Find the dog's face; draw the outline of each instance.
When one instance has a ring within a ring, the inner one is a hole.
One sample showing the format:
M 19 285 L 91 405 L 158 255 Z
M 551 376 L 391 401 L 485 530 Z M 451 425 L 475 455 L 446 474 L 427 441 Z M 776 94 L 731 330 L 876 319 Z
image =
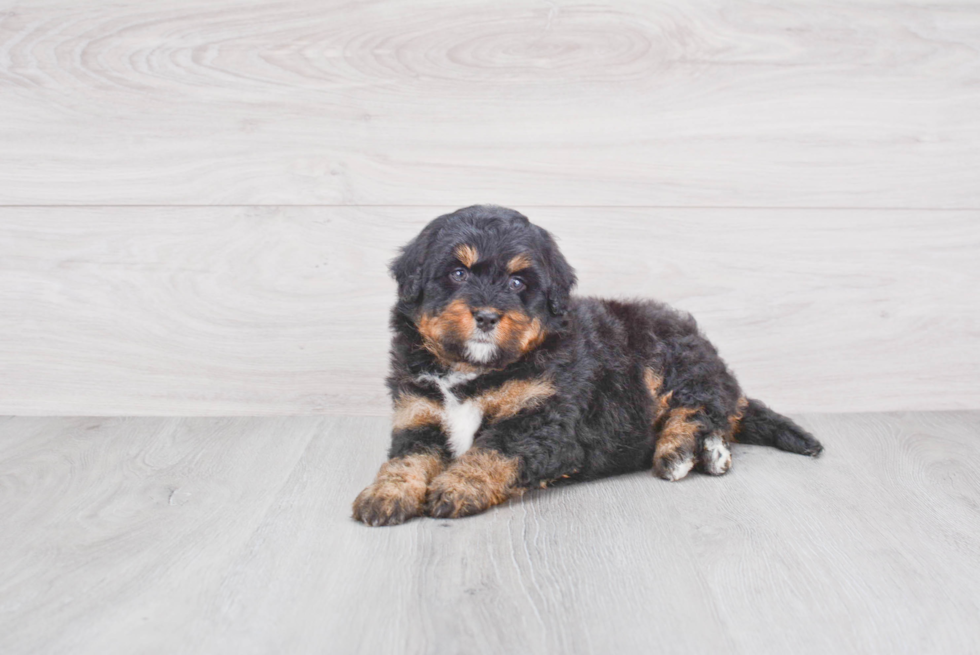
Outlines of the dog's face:
M 445 364 L 463 363 L 490 368 L 500 368 L 519 359 L 542 343 L 550 331 L 557 329 L 575 279 L 574 272 L 562 256 L 550 235 L 516 211 L 492 206 L 473 206 L 437 218 L 406 246 L 390 268 L 399 286 L 399 300 L 395 310 L 410 320 L 418 331 L 426 348 Z

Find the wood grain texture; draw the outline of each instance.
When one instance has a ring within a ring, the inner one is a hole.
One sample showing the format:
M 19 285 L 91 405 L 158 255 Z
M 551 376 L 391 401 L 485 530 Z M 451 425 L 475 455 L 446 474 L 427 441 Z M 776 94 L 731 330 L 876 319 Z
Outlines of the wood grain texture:
M 234 653 L 501 653 L 684 653 L 971 652 L 976 650 L 980 545 L 980 412 L 823 415 L 797 417 L 828 446 L 824 456 L 816 461 L 764 448 L 736 445 L 734 470 L 720 479 L 697 475 L 673 484 L 643 473 L 530 493 L 482 515 L 456 521 L 421 519 L 396 528 L 368 528 L 350 519 L 350 501 L 372 478 L 385 453 L 388 426 L 383 419 L 314 417 L 214 419 L 0 418 L 0 650 L 6 654 Z
M 591 2 L 455 2 L 451 0 L 336 2 L 305 0 L 290 3 L 176 0 L 101 3 L 82 0 L 6 1 L 0 8 L 0 204 L 357 204 L 466 205 L 481 197 L 518 205 L 594 205 L 980 208 L 980 7 L 976 3 L 763 1 L 735 4 L 718 0 Z
M 426 221 L 448 208 L 0 208 L 0 411 L 13 414 L 160 415 L 284 414 L 387 415 L 390 407 L 382 385 L 387 366 L 387 311 L 395 296 L 385 265 Z M 750 393 L 785 411 L 977 409 L 980 394 L 980 227 L 977 212 L 742 210 L 672 210 L 537 208 L 527 213 L 559 236 L 562 248 L 578 271 L 583 294 L 658 298 L 692 312 Z

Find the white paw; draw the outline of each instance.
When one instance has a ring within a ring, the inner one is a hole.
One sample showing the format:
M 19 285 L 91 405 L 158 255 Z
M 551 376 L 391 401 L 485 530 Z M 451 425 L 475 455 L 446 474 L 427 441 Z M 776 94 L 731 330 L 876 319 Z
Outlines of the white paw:
M 689 472 L 693 469 L 695 462 L 693 455 L 678 457 L 676 452 L 669 455 L 660 457 L 655 460 L 654 471 L 657 476 L 669 481 L 677 481 L 687 476 Z
M 731 466 L 731 453 L 728 447 L 720 436 L 716 434 L 712 434 L 705 439 L 701 455 L 701 463 L 704 471 L 709 474 L 714 475 L 721 475 L 727 472 Z

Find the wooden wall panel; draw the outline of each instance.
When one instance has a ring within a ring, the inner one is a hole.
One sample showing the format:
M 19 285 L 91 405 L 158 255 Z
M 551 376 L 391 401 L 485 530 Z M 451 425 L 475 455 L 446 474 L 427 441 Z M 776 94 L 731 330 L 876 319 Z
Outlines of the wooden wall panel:
M 417 0 L 254 2 L 175 0 L 112 3 L 62 0 L 6 3 L 0 14 L 0 205 L 204 204 L 467 205 L 484 198 L 515 205 L 718 206 L 980 208 L 980 6 L 975 3 L 763 1 L 733 4 L 719 0 L 569 2 Z
M 0 215 L 0 414 L 220 415 L 225 414 L 387 414 L 388 406 L 382 383 L 387 363 L 387 312 L 395 291 L 385 263 L 428 219 L 452 207 L 319 208 L 117 208 L 5 208 Z M 694 313 L 749 391 L 786 412 L 978 408 L 980 389 L 980 215 L 974 211 L 877 211 L 557 208 L 526 210 L 532 219 L 553 231 L 580 275 L 582 294 L 657 297 Z

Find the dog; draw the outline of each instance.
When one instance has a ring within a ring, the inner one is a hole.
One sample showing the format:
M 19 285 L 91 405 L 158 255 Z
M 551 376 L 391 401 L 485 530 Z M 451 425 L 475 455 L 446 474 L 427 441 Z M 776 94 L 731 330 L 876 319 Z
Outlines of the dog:
M 482 204 L 434 218 L 389 266 L 398 286 L 398 299 L 391 312 L 391 367 L 387 383 L 394 409 L 389 459 L 353 503 L 353 518 L 372 526 L 396 525 L 418 516 L 457 518 L 482 512 L 528 490 L 651 468 L 658 477 L 676 482 L 695 469 L 710 475 L 724 475 L 731 466 L 730 442 L 764 445 L 814 457 L 824 449 L 811 434 L 759 401 L 745 398 L 734 376 L 689 315 L 652 300 L 626 301 L 571 296 L 577 277 L 549 233 L 515 210 Z

